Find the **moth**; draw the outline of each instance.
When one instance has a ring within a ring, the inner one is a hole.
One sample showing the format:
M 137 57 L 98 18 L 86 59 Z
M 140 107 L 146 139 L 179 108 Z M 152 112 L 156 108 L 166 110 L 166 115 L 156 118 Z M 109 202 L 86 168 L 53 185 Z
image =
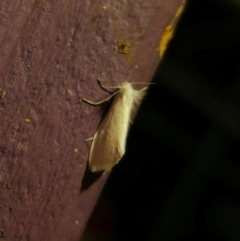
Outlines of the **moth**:
M 106 87 L 98 80 L 101 88 L 105 90 L 110 91 L 109 89 L 113 88 L 118 89 L 106 99 L 99 102 L 93 102 L 83 98 L 83 101 L 92 105 L 99 105 L 113 98 L 114 98 L 112 103 L 106 115 L 102 121 L 98 129 L 93 138 L 88 139 L 88 140 L 92 139 L 92 144 L 90 149 L 89 160 L 89 167 L 92 172 L 103 171 L 108 171 L 112 169 L 112 167 L 118 163 L 125 153 L 126 140 L 129 128 L 131 121 L 131 114 L 135 106 L 140 104 L 146 92 L 147 87 L 140 90 L 136 90 L 131 86 L 136 83 L 123 82 L 120 86 L 114 87 Z

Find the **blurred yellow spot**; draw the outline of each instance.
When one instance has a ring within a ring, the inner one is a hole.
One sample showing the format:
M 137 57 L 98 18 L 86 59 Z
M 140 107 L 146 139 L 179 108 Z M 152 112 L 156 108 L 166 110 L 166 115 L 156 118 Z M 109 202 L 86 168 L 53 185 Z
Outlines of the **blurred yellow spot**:
M 167 26 L 162 36 L 160 44 L 160 56 L 162 57 L 167 47 L 170 40 L 172 39 L 173 35 L 174 27 L 172 25 L 168 25 L 170 26 Z
M 185 1 L 178 9 L 170 25 L 167 26 L 164 32 L 160 41 L 159 52 L 161 58 L 164 55 L 165 51 L 167 48 L 168 44 L 172 38 L 174 34 L 174 32 L 177 22 L 183 11 L 185 6 Z
M 30 119 L 26 118 L 24 119 L 25 123 L 30 123 Z
M 175 15 L 175 19 L 179 17 L 181 16 L 179 15 L 181 15 L 183 11 L 185 6 L 185 1 L 178 9 Z

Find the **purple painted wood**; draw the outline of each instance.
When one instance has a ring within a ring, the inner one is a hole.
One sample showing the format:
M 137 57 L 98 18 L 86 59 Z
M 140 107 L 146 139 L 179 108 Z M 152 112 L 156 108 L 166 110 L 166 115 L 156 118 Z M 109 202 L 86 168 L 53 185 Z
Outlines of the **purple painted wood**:
M 157 48 L 164 29 L 169 25 L 182 1 L 178 0 L 144 1 L 139 0 L 131 1 L 83 1 L 67 0 L 39 1 L 29 0 L 15 1 L 1 0 L 0 8 L 0 112 L 0 239 L 13 240 L 49 240 L 78 240 L 81 235 L 108 175 L 101 176 L 84 190 L 80 191 L 86 167 L 90 143 L 83 143 L 84 139 L 91 137 L 95 132 L 103 114 L 102 107 L 92 107 L 81 101 L 83 97 L 95 100 L 100 100 L 108 95 L 99 89 L 96 78 L 101 78 L 106 85 L 115 85 L 129 78 L 129 81 L 149 82 L 160 60 Z

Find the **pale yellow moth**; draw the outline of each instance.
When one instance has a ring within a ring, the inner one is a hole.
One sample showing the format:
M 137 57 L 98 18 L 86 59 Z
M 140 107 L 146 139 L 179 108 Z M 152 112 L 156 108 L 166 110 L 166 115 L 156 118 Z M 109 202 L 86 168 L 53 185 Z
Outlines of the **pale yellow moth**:
M 90 151 L 89 158 L 89 167 L 92 172 L 101 171 L 107 171 L 111 169 L 114 165 L 118 163 L 123 156 L 125 152 L 125 148 L 126 140 L 129 128 L 131 114 L 134 108 L 134 105 L 139 105 L 145 94 L 146 87 L 140 90 L 134 90 L 131 83 L 123 82 L 120 86 L 114 87 L 104 87 L 99 80 L 100 87 L 108 91 L 109 88 L 115 88 L 119 89 L 106 99 L 102 101 L 95 103 L 85 99 L 82 99 L 86 102 L 93 105 L 99 105 L 115 96 L 110 108 L 100 125 L 97 131 L 92 139 L 93 139 Z

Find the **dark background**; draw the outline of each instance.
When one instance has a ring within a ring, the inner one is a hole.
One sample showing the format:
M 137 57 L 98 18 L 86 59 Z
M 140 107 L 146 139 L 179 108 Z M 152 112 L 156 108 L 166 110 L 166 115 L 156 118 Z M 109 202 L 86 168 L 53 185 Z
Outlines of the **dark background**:
M 240 143 L 240 84 L 239 80 L 240 38 L 240 7 L 234 1 L 206 0 L 189 1 L 179 23 L 173 39 L 152 81 L 157 84 L 151 86 L 132 127 L 128 138 L 126 155 L 113 169 L 93 215 L 89 223 L 103 227 L 106 223 L 106 232 L 113 232 L 114 240 L 203 240 L 207 239 L 216 240 L 240 240 L 239 226 L 240 222 L 240 161 L 239 157 Z

